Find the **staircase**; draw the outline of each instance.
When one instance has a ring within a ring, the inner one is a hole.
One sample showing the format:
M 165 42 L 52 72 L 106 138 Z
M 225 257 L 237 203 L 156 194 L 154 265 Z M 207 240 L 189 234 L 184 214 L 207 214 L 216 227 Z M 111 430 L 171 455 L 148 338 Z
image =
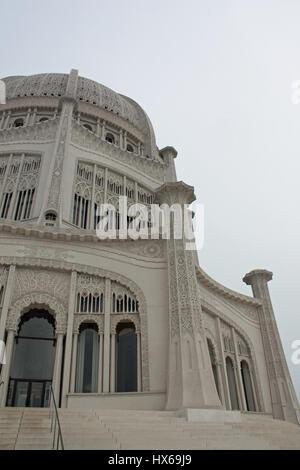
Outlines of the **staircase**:
M 283 421 L 275 420 L 266 415 L 252 414 L 242 414 L 242 423 L 212 423 L 188 422 L 183 418 L 176 417 L 175 413 L 162 411 L 104 410 L 100 409 L 94 410 L 60 409 L 59 414 L 65 450 L 78 449 L 134 450 L 147 449 L 151 450 L 236 449 L 300 449 L 300 427 Z M 52 449 L 53 435 L 50 431 L 51 427 L 51 421 L 49 415 L 49 409 L 27 408 L 0 408 L 0 450 L 43 449 Z

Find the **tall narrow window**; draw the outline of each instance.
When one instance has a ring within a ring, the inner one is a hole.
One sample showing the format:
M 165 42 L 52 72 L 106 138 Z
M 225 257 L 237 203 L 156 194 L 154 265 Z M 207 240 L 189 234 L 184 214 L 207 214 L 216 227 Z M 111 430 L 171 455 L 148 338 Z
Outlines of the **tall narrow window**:
M 230 397 L 232 410 L 237 410 L 239 409 L 239 405 L 237 391 L 235 376 L 234 367 L 231 358 L 227 357 L 226 360 L 226 367 L 228 382 Z
M 241 360 L 241 370 L 243 385 L 245 397 L 247 408 L 248 411 L 256 411 L 254 396 L 251 379 L 250 372 L 248 364 L 244 359 L 242 362 Z
M 137 337 L 133 323 L 119 323 L 117 327 L 116 346 L 116 392 L 137 392 Z
M 98 384 L 98 372 L 99 350 L 99 338 L 97 325 L 93 323 L 83 323 L 80 328 L 80 332 L 78 342 L 77 364 L 76 385 L 76 392 L 83 393 L 90 393 L 97 392 Z

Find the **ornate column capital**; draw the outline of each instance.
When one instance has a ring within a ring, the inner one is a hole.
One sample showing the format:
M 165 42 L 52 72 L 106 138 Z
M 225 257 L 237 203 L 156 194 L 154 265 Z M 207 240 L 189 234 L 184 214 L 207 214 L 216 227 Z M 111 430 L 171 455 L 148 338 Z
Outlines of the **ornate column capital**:
M 248 273 L 243 277 L 243 281 L 248 285 L 252 285 L 256 283 L 267 282 L 273 279 L 273 273 L 267 270 L 261 269 L 255 269 Z
M 155 191 L 155 202 L 161 204 L 165 203 L 171 206 L 176 203 L 182 205 L 187 204 L 191 204 L 196 198 L 194 191 L 194 187 L 186 184 L 182 181 L 177 182 L 171 182 L 165 183 L 161 186 Z
M 160 150 L 159 152 L 163 159 L 166 164 L 170 164 L 172 160 L 176 158 L 178 154 L 175 148 L 171 146 L 167 146 Z

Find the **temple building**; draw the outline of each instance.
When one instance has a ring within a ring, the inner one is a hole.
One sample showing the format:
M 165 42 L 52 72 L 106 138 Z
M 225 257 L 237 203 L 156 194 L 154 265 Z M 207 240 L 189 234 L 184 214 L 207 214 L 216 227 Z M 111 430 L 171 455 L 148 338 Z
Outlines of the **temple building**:
M 196 251 L 186 249 L 186 239 L 174 238 L 174 220 L 172 216 L 170 238 L 99 239 L 96 229 L 100 219 L 99 209 L 104 203 L 116 206 L 116 226 L 119 230 L 118 207 L 120 196 L 126 196 L 128 208 L 138 203 L 150 208 L 151 204 L 189 206 L 195 199 L 193 187 L 177 180 L 175 166 L 176 151 L 172 146 L 158 149 L 151 123 L 145 111 L 132 99 L 117 93 L 101 84 L 78 75 L 77 69 L 69 73 L 3 77 L 6 88 L 6 103 L 0 105 L 0 338 L 6 345 L 6 363 L 1 365 L 0 407 L 48 407 L 52 387 L 56 402 L 61 409 L 174 410 L 183 416 L 206 419 L 213 413 L 226 421 L 240 413 L 259 413 L 295 423 L 300 419 L 299 406 L 284 354 L 268 290 L 272 272 L 258 268 L 245 275 L 244 282 L 252 287 L 253 297 L 238 293 L 216 282 L 200 267 Z

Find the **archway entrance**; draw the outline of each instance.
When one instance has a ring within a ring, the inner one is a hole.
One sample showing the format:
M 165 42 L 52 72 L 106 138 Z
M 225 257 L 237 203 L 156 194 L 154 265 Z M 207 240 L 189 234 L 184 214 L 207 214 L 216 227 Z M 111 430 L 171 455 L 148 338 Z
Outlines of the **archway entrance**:
M 54 318 L 45 310 L 33 309 L 22 316 L 15 341 L 9 385 L 7 400 L 7 406 L 32 407 L 45 407 L 49 406 L 50 394 L 55 356 L 55 345 L 56 347 Z
M 137 392 L 137 337 L 134 324 L 130 322 L 120 322 L 117 326 L 116 333 L 117 331 L 116 354 L 116 392 Z

